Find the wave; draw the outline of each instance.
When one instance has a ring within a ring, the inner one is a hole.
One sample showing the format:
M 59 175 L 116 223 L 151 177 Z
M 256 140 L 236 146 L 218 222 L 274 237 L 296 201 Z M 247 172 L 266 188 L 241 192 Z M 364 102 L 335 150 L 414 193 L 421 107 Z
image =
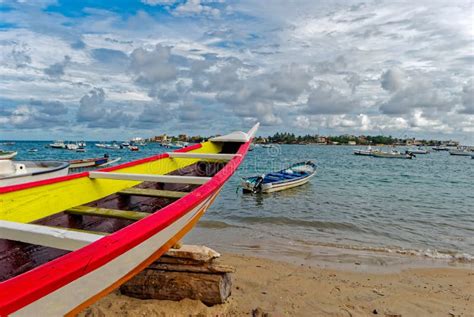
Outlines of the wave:
M 261 223 L 265 224 L 282 225 L 303 227 L 307 227 L 323 229 L 336 229 L 353 231 L 364 232 L 364 230 L 360 228 L 353 224 L 340 222 L 309 220 L 296 219 L 285 217 L 252 217 L 232 216 L 231 218 L 234 220 L 249 224 L 254 224 Z
M 239 228 L 239 226 L 233 225 L 222 221 L 210 220 L 202 220 L 198 222 L 197 226 L 202 228 L 215 229 L 235 228 Z
M 474 255 L 457 251 L 441 251 L 434 249 L 409 249 L 398 247 L 376 247 L 352 245 L 341 244 L 335 243 L 313 242 L 309 243 L 306 241 L 300 240 L 296 240 L 300 243 L 324 247 L 328 247 L 342 249 L 360 251 L 374 252 L 395 254 L 411 256 L 415 256 L 424 257 L 432 259 L 437 259 L 453 261 L 463 263 L 474 263 Z

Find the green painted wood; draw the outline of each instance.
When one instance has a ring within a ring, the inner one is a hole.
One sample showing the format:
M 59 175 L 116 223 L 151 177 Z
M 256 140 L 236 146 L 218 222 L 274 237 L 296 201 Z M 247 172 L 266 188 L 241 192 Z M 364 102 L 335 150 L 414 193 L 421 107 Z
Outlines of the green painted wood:
M 151 214 L 148 213 L 122 210 L 101 208 L 85 206 L 77 206 L 64 211 L 69 214 L 82 215 L 95 216 L 113 218 L 131 220 L 136 221 L 144 218 Z
M 178 199 L 188 194 L 187 192 L 170 191 L 166 190 L 147 189 L 137 188 L 129 188 L 118 192 L 119 194 L 128 195 L 146 196 L 151 197 L 174 198 Z

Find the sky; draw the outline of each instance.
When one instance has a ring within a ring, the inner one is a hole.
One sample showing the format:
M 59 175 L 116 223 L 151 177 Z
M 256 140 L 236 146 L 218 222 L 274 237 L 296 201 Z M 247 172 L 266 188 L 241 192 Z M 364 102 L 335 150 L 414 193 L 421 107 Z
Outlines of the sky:
M 124 140 L 132 137 L 182 133 L 208 135 L 248 129 L 256 122 L 261 122 L 259 136 L 288 131 L 297 134 L 339 134 L 390 135 L 397 137 L 457 139 L 467 144 L 474 144 L 474 100 L 473 96 L 474 50 L 474 1 L 394 1 L 242 0 L 168 0 L 64 1 L 60 0 L 14 1 L 0 0 L 0 139 Z

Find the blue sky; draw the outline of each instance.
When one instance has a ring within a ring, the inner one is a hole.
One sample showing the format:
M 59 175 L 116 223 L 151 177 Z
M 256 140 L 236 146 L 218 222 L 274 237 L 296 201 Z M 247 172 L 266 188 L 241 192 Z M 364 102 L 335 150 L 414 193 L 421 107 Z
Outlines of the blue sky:
M 474 144 L 473 66 L 474 58 L 474 10 L 472 1 L 302 1 L 209 0 L 33 1 L 0 1 L 0 139 L 122 139 L 166 133 L 210 134 L 248 128 L 257 121 L 262 123 L 260 134 L 265 135 L 279 131 L 328 134 L 390 134 L 397 137 L 414 136 L 427 138 L 460 139 L 465 143 Z

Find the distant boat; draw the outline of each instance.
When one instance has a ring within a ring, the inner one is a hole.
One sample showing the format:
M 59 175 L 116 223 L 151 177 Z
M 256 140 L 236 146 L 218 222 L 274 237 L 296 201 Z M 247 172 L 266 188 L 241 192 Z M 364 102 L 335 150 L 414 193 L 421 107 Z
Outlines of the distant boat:
M 382 158 L 387 158 L 406 159 L 411 159 L 414 157 L 416 157 L 417 156 L 411 153 L 402 153 L 398 151 L 394 150 L 393 150 L 389 152 L 379 151 L 373 151 L 372 154 L 373 157 Z
M 74 151 L 78 149 L 79 149 L 79 145 L 76 143 L 68 143 L 64 146 L 66 146 L 66 149 L 70 150 L 74 150 Z
M 129 147 L 130 145 L 130 143 L 128 142 L 123 142 L 122 141 L 121 146 L 125 147 Z
M 55 141 L 54 143 L 50 144 L 49 143 L 49 147 L 57 149 L 65 149 L 66 147 L 66 143 L 65 145 L 64 141 Z
M 99 148 L 105 148 L 107 145 L 108 144 L 100 143 L 96 143 L 95 146 Z
M 139 151 L 139 147 L 137 146 L 129 146 L 129 150 L 132 151 Z
M 436 146 L 431 148 L 435 151 L 449 151 L 450 149 L 449 147 L 443 146 Z
M 32 148 L 28 150 L 29 153 L 38 152 L 38 149 L 34 148 Z
M 429 154 L 430 152 L 431 151 L 420 148 L 417 148 L 413 149 L 409 149 L 406 151 L 407 153 L 418 154 Z
M 115 143 L 113 144 L 106 144 L 104 147 L 105 149 L 116 150 L 122 149 L 123 147 Z
M 267 193 L 279 191 L 302 185 L 308 182 L 316 173 L 316 164 L 310 161 L 293 164 L 285 170 L 247 178 L 243 178 L 241 184 L 245 193 Z
M 166 148 L 175 149 L 180 149 L 185 147 L 185 144 L 179 143 L 180 142 L 172 143 L 168 142 L 170 143 L 161 143 L 161 147 L 162 146 Z
M 370 145 L 365 150 L 363 149 L 355 149 L 354 151 L 354 155 L 368 156 L 372 156 L 372 154 L 374 151 Z
M 8 146 L 15 145 L 15 142 L 9 141 L 5 142 L 0 143 L 0 145 L 4 145 Z
M 450 150 L 449 153 L 450 155 L 457 156 L 474 156 L 474 152 L 467 149 L 458 149 L 454 150 Z
M 70 169 L 84 168 L 97 167 L 102 167 L 117 162 L 121 159 L 120 157 L 113 160 L 112 160 L 107 156 L 103 156 L 105 157 L 83 159 L 73 160 L 67 161 L 70 165 Z
M 10 159 L 16 156 L 18 153 L 14 151 L 4 151 L 0 150 L 0 160 Z
M 69 166 L 69 163 L 56 161 L 20 161 L 0 160 L 0 187 L 13 185 L 36 181 L 43 180 L 55 177 L 67 175 Z

